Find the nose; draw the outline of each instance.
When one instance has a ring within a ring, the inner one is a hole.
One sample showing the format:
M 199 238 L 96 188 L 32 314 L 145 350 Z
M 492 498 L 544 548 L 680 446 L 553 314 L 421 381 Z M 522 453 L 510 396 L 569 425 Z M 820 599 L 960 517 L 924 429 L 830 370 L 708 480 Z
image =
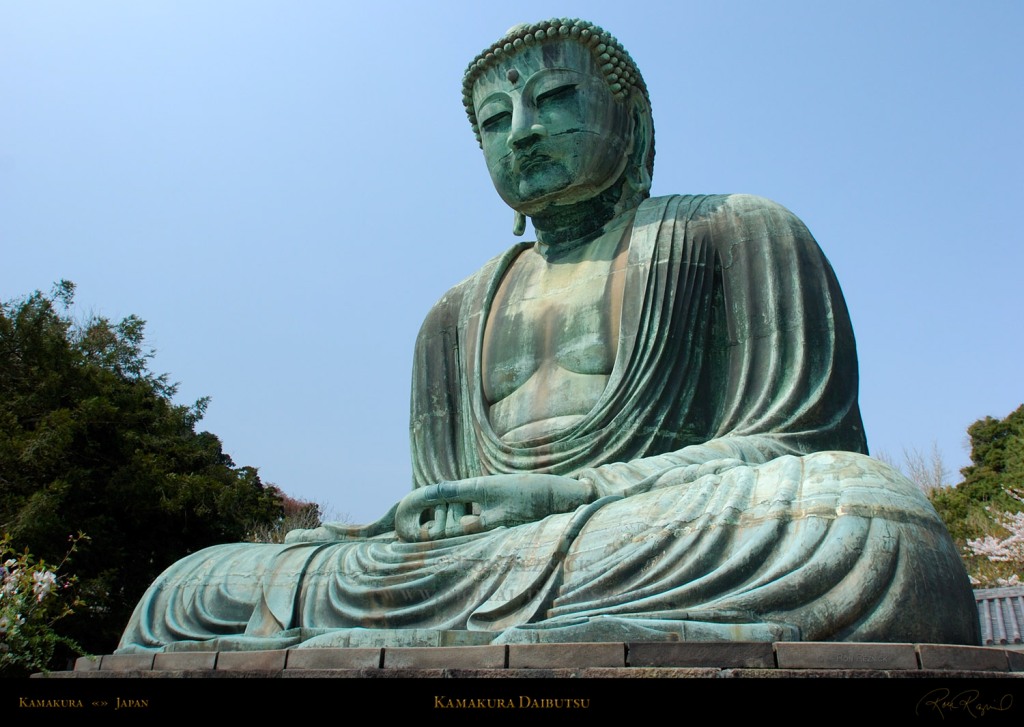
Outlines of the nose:
M 509 149 L 513 151 L 520 150 L 529 146 L 547 136 L 547 130 L 542 124 L 538 123 L 532 110 L 525 104 L 518 104 L 513 109 L 510 131 L 507 142 Z

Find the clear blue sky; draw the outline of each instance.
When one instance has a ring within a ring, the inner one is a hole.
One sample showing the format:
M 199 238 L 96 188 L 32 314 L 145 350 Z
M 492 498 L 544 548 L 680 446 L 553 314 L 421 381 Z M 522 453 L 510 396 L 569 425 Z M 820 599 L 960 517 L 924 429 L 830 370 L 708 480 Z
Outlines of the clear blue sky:
M 512 215 L 495 194 L 460 104 L 461 75 L 470 58 L 514 23 L 556 16 L 589 18 L 618 36 L 637 62 L 650 88 L 658 136 L 654 193 L 742 192 L 772 197 L 804 219 L 834 265 L 851 309 L 860 355 L 862 409 L 871 448 L 896 453 L 937 443 L 953 470 L 967 463 L 964 428 L 982 415 L 1004 416 L 1024 401 L 1021 278 L 1024 262 L 1019 214 L 1024 188 L 1024 62 L 1024 2 L 530 2 L 276 2 L 187 0 L 27 2 L 0 2 L 0 298 L 11 299 L 65 278 L 77 283 L 79 312 L 145 318 L 155 367 L 180 383 L 180 401 L 213 397 L 203 426 L 218 435 L 233 458 L 294 495 L 327 503 L 356 521 L 373 520 L 410 487 L 407 424 L 412 345 L 423 315 L 446 290 L 512 243 Z

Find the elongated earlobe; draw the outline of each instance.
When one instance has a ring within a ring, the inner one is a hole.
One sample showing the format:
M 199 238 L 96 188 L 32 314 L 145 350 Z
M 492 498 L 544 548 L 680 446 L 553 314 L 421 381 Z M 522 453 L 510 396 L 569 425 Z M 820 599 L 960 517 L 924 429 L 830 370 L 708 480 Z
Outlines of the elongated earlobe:
M 526 218 L 523 212 L 515 211 L 514 215 L 513 232 L 514 236 L 521 236 L 525 233 Z

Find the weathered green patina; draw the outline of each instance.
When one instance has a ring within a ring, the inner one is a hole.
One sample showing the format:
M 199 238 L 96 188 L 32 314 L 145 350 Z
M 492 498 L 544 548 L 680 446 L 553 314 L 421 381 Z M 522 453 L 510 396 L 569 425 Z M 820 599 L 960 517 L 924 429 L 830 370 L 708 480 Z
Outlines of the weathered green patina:
M 447 293 L 427 316 L 416 345 L 411 426 L 415 489 L 378 522 L 364 527 L 330 526 L 292 533 L 288 545 L 226 545 L 196 553 L 169 568 L 145 595 L 123 637 L 121 650 L 452 644 L 630 639 L 737 640 L 840 640 L 978 643 L 974 599 L 955 548 L 934 510 L 911 482 L 868 456 L 858 407 L 856 354 L 849 316 L 833 271 L 803 223 L 768 200 L 742 195 L 648 198 L 653 158 L 653 126 L 645 85 L 628 54 L 604 31 L 580 20 L 555 21 L 516 27 L 469 65 L 464 96 L 496 189 L 514 211 L 532 218 L 539 240 L 513 247 Z

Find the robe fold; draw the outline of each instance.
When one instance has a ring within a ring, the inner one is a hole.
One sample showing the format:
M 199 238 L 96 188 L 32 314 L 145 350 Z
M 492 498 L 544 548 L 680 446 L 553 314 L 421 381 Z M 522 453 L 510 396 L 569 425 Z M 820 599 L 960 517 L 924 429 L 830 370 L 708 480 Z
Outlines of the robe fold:
M 406 544 L 391 533 L 329 527 L 293 538 L 334 542 L 214 546 L 172 565 L 144 595 L 121 642 L 121 651 L 167 648 L 263 648 L 284 645 L 412 644 L 408 635 L 429 632 L 472 634 L 478 643 L 666 638 L 688 640 L 838 640 L 979 643 L 978 616 L 963 566 L 941 520 L 916 486 L 882 463 L 869 459 L 858 406 L 856 352 L 849 316 L 833 271 L 805 226 L 787 210 L 760 197 L 670 196 L 645 201 L 637 210 L 630 239 L 616 357 L 605 391 L 588 415 L 564 431 L 525 442 L 504 443 L 491 428 L 482 384 L 481 353 L 484 330 L 496 289 L 524 245 L 516 246 L 449 291 L 429 313 L 416 343 L 411 410 L 411 437 L 415 486 L 511 472 L 556 474 L 594 482 L 599 499 L 574 511 L 515 527 L 431 542 Z

